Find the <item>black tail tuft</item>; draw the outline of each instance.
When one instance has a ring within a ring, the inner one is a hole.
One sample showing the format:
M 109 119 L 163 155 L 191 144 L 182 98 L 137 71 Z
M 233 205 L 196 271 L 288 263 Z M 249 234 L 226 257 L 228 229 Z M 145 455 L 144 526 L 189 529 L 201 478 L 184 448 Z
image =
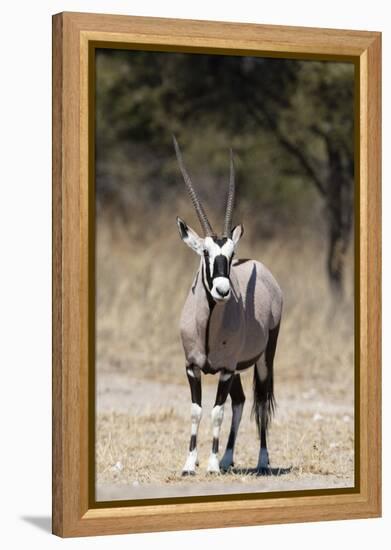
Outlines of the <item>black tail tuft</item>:
M 253 400 L 252 415 L 254 415 L 259 435 L 261 432 L 261 428 L 267 430 L 270 421 L 274 413 L 276 405 L 273 389 L 273 372 L 268 372 L 265 380 L 261 382 L 256 364 L 254 367 L 253 388 Z

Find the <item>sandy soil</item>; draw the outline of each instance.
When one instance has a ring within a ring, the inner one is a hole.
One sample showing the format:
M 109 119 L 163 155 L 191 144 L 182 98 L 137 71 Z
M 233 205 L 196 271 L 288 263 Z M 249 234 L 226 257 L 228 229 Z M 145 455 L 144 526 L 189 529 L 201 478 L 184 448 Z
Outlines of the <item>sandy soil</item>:
M 277 394 L 278 407 L 269 438 L 270 457 L 274 475 L 267 477 L 255 477 L 250 470 L 256 464 L 258 445 L 254 421 L 250 416 L 252 397 L 251 387 L 252 371 L 242 376 L 247 398 L 238 440 L 234 472 L 216 477 L 206 474 L 206 465 L 211 443 L 210 415 L 217 379 L 211 376 L 203 377 L 203 416 L 199 437 L 200 465 L 196 477 L 181 478 L 181 469 L 186 455 L 190 425 L 189 415 L 190 407 L 189 391 L 183 372 L 184 384 L 173 384 L 152 380 L 136 379 L 125 372 L 108 372 L 99 372 L 97 388 L 97 500 L 134 499 L 173 496 L 280 491 L 350 487 L 354 485 L 353 472 L 354 420 L 353 403 L 347 403 L 346 396 L 327 398 L 315 387 L 303 386 L 299 394 L 295 385 L 281 386 Z M 221 450 L 225 445 L 231 417 L 230 403 L 227 402 L 221 441 Z

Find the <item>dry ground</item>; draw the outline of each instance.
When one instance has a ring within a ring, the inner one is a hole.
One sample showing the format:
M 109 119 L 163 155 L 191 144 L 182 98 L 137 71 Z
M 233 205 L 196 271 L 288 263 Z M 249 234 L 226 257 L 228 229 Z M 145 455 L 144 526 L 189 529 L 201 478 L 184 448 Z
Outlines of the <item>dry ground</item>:
M 273 271 L 283 290 L 285 299 L 283 319 L 275 363 L 275 390 L 278 407 L 269 433 L 269 448 L 272 466 L 277 476 L 257 478 L 245 470 L 256 465 L 258 446 L 254 421 L 250 417 L 252 398 L 252 370 L 242 376 L 247 400 L 237 443 L 236 460 L 237 472 L 217 477 L 205 475 L 206 465 L 211 443 L 210 415 L 217 379 L 211 376 L 203 376 L 203 416 L 199 436 L 200 467 L 196 477 L 183 479 L 180 474 L 187 450 L 190 427 L 190 400 L 178 330 L 179 315 L 197 263 L 190 250 L 181 243 L 173 226 L 171 213 L 163 212 L 154 215 L 153 230 L 136 231 L 137 224 L 108 223 L 103 218 L 98 226 L 97 257 L 97 390 L 96 454 L 98 499 L 141 498 L 166 495 L 285 490 L 307 488 L 348 487 L 354 485 L 354 360 L 352 258 L 347 259 L 347 279 L 344 299 L 334 300 L 330 295 L 324 269 L 325 243 L 311 232 L 282 236 L 263 241 L 247 229 L 240 247 L 240 257 L 253 257 L 261 260 Z M 226 443 L 231 413 L 228 400 L 221 438 L 221 451 Z M 156 238 L 156 226 L 164 241 Z

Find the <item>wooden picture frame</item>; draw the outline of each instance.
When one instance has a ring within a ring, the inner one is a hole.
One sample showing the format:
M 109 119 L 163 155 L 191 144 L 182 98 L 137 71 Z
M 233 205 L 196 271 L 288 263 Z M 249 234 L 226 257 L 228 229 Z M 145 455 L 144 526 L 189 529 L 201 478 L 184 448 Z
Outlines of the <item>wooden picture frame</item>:
M 381 70 L 381 34 L 376 32 L 288 27 L 73 13 L 63 13 L 53 16 L 53 533 L 62 537 L 154 531 L 192 529 L 355 518 L 378 517 L 381 513 L 381 378 L 380 374 L 381 296 L 381 152 L 380 98 Z M 114 502 L 109 506 L 100 506 L 95 502 L 91 479 L 91 445 L 93 441 L 89 406 L 94 394 L 93 359 L 93 296 L 94 282 L 90 267 L 95 255 L 90 238 L 93 231 L 93 167 L 91 161 L 93 153 L 89 136 L 93 126 L 91 109 L 94 99 L 89 86 L 94 48 L 105 43 L 114 47 L 126 44 L 138 49 L 222 52 L 280 57 L 349 60 L 356 66 L 356 181 L 358 193 L 356 200 L 356 284 L 356 305 L 358 313 L 356 328 L 356 435 L 357 467 L 355 488 L 347 491 L 299 491 L 292 494 L 261 494 L 221 499 L 191 499 L 129 505 Z

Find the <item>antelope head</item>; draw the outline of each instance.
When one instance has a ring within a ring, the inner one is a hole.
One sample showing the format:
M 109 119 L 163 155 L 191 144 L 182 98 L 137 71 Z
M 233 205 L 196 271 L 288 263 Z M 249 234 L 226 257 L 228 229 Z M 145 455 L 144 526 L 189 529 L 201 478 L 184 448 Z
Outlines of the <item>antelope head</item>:
M 187 189 L 203 231 L 203 236 L 198 235 L 196 231 L 187 225 L 185 221 L 177 216 L 177 223 L 181 239 L 194 251 L 201 256 L 203 282 L 207 291 L 216 303 L 223 303 L 229 300 L 231 293 L 230 270 L 236 247 L 243 233 L 243 225 L 239 224 L 232 228 L 232 221 L 235 191 L 235 175 L 232 149 L 230 153 L 230 175 L 223 231 L 220 236 L 214 232 L 199 198 L 194 188 L 184 164 L 178 143 L 174 137 L 174 146 L 179 166 Z

